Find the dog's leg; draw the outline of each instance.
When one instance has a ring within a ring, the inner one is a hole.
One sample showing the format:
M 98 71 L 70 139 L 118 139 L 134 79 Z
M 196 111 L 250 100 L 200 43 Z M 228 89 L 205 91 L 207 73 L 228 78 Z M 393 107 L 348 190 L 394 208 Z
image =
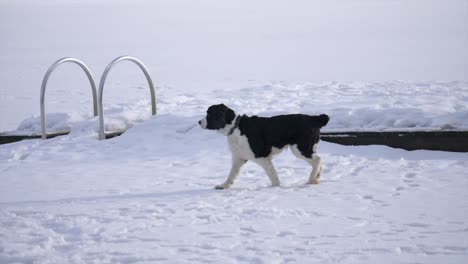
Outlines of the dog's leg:
M 272 186 L 279 186 L 280 184 L 280 182 L 275 168 L 270 158 L 261 158 L 254 161 L 261 166 L 263 168 L 270 179 L 272 184 Z
M 310 158 L 305 156 L 300 150 L 298 146 L 296 145 L 295 145 L 291 147 L 292 152 L 297 158 L 302 159 L 308 162 L 312 167 L 313 168 L 311 173 L 309 177 L 308 184 L 318 184 L 319 182 L 322 170 L 322 164 L 321 159 L 318 155 L 314 154 L 312 154 Z M 316 146 L 316 145 L 312 146 L 315 150 Z
M 215 189 L 226 189 L 230 187 L 233 183 L 235 179 L 239 173 L 240 172 L 240 168 L 247 162 L 247 160 L 236 157 L 232 157 L 232 166 L 228 177 L 224 183 L 215 187 Z
M 322 164 L 321 159 L 318 155 L 314 154 L 313 154 L 311 159 L 310 160 L 310 164 L 312 165 L 313 169 L 310 175 L 308 183 L 311 184 L 318 184 L 319 182 L 322 170 Z

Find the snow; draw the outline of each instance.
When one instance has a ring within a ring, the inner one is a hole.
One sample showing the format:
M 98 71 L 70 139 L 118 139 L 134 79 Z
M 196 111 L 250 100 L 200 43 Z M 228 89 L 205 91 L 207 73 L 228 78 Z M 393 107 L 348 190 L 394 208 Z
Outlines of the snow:
M 197 127 L 208 106 L 222 102 L 243 114 L 268 116 L 285 113 L 330 114 L 331 120 L 323 131 L 379 131 L 468 130 L 468 50 L 466 1 L 290 1 L 286 4 L 279 1 L 174 1 L 82 1 L 0 1 L 0 36 L 0 130 L 20 134 L 40 133 L 39 92 L 43 75 L 54 60 L 68 55 L 82 59 L 90 68 L 97 81 L 107 63 L 119 55 L 128 54 L 138 57 L 148 66 L 156 84 L 158 115 L 152 116 L 147 85 L 143 74 L 131 63 L 120 64 L 110 73 L 104 94 L 105 131 L 128 130 L 119 137 L 98 141 L 98 118 L 92 116 L 92 101 L 88 80 L 76 65 L 63 65 L 52 74 L 46 94 L 47 130 L 52 131 L 70 130 L 70 134 L 46 140 L 30 140 L 0 146 L 0 263 L 321 263 L 464 263 L 468 258 L 468 154 L 434 151 L 407 151 L 380 146 L 349 147 L 323 142 L 317 147 L 324 164 L 321 184 L 306 185 L 310 167 L 287 151 L 274 160 L 282 185 L 273 189 L 263 170 L 251 162 L 244 166 L 232 189 L 220 191 L 213 188 L 224 181 L 230 168 L 230 155 L 225 136 Z
M 270 82 L 249 81 L 246 86 L 235 89 L 214 89 L 209 91 L 199 90 L 190 91 L 167 86 L 158 86 L 156 90 L 157 96 L 158 111 L 162 113 L 170 113 L 183 116 L 202 115 L 208 106 L 222 102 L 234 109 L 250 115 L 259 115 L 268 116 L 287 113 L 303 113 L 314 114 L 327 113 L 331 118 L 330 123 L 322 130 L 327 132 L 348 131 L 413 131 L 468 130 L 468 82 L 457 81 L 449 82 L 409 82 L 397 81 L 377 83 L 356 82 L 352 83 L 335 82 L 307 83 Z M 148 88 L 144 88 L 145 81 L 135 84 L 141 89 L 135 89 L 132 94 L 133 100 L 121 98 L 118 104 L 104 104 L 105 114 L 105 131 L 124 130 L 149 118 L 151 112 Z M 51 113 L 47 115 L 47 131 L 82 130 L 97 131 L 96 118 L 92 119 L 91 96 L 83 103 L 90 108 L 84 112 L 72 111 L 65 113 Z M 40 134 L 40 118 L 37 114 L 22 121 L 16 130 L 10 131 L 11 134 Z
M 281 188 L 272 188 L 268 178 L 259 166 L 246 164 L 232 189 L 224 191 L 213 190 L 214 186 L 223 182 L 230 168 L 230 156 L 226 140 L 222 135 L 193 126 L 202 117 L 207 105 L 218 98 L 234 98 L 229 102 L 239 109 L 271 113 L 279 109 L 270 109 L 275 96 L 264 96 L 259 88 L 232 90 L 179 96 L 174 90 L 161 93 L 159 115 L 150 117 L 150 101 L 136 103 L 139 107 L 108 108 L 112 113 L 107 120 L 109 130 L 114 128 L 114 120 L 124 120 L 121 124 L 132 124 L 131 128 L 120 137 L 102 141 L 97 140 L 97 118 L 77 122 L 69 135 L 46 140 L 31 140 L 0 146 L 0 235 L 0 262 L 78 263 L 83 262 L 115 263 L 152 262 L 244 262 L 253 263 L 312 262 L 325 263 L 333 262 L 392 263 L 420 262 L 427 263 L 460 263 L 468 257 L 468 176 L 468 154 L 432 151 L 405 151 L 382 146 L 348 147 L 321 142 L 318 151 L 324 162 L 323 181 L 318 185 L 306 185 L 310 167 L 287 151 L 274 160 L 282 184 Z M 293 109 L 308 109 L 309 96 L 288 99 Z M 132 112 L 146 113 L 147 121 L 139 123 Z M 255 89 L 260 92 L 253 105 L 252 94 Z
M 1 147 L 1 181 L 2 261 L 75 262 L 116 262 L 151 261 L 223 262 L 227 261 L 268 262 L 294 260 L 360 262 L 389 261 L 458 262 L 467 257 L 467 160 L 467 154 L 421 151 L 409 152 L 381 147 L 343 147 L 322 142 L 319 150 L 325 162 L 324 180 L 319 186 L 304 186 L 308 167 L 287 154 L 279 158 L 276 163 L 284 188 L 269 188 L 267 178 L 259 168 L 251 166 L 244 169 L 234 189 L 226 192 L 215 192 L 211 187 L 222 182 L 229 168 L 229 156 L 225 141 L 221 136 L 194 128 L 181 134 L 201 117 L 203 102 L 193 102 L 190 107 L 198 108 L 184 114 L 170 114 L 161 109 L 161 114 L 133 127 L 121 137 L 104 141 L 97 141 L 97 119 L 86 121 L 68 136 L 43 141 L 39 140 L 21 142 Z M 268 100 L 259 100 L 258 109 L 269 106 Z M 139 112 L 150 113 L 149 104 Z

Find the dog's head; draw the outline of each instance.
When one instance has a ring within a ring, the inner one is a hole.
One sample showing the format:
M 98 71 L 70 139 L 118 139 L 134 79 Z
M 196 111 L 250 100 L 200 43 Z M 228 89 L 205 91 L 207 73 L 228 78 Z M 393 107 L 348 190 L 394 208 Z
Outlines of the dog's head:
M 216 130 L 220 130 L 224 128 L 228 125 L 232 123 L 236 115 L 234 111 L 223 104 L 213 105 L 208 108 L 206 117 L 199 121 L 200 126 L 205 129 Z

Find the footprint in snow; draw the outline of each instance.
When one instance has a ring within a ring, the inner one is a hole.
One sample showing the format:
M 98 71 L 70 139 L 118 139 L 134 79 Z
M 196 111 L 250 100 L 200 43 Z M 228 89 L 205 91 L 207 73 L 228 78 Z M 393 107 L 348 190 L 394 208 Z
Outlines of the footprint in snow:
M 405 226 L 420 228 L 427 228 L 431 226 L 428 224 L 416 222 L 414 223 L 405 224 L 407 225 Z
M 416 176 L 416 174 L 414 173 L 406 173 L 403 177 L 403 181 L 407 183 L 412 182 L 413 182 L 413 180 Z
M 297 234 L 291 231 L 282 231 L 277 234 L 278 237 L 283 237 L 294 236 Z
M 13 159 L 14 160 L 24 160 L 28 157 L 29 157 L 30 154 L 28 153 L 24 153 L 16 152 L 15 154 L 14 152 Z
M 392 196 L 398 196 L 402 193 L 400 192 L 406 189 L 406 188 L 402 186 L 399 186 L 394 189 L 394 194 L 393 192 Z
M 240 230 L 243 231 L 250 233 L 257 233 L 257 231 L 252 227 L 241 227 Z

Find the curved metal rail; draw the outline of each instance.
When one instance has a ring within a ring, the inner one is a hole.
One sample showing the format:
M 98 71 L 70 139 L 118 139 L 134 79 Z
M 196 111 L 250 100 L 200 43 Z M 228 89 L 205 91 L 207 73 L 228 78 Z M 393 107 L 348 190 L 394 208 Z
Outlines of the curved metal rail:
M 155 95 L 154 86 L 151 77 L 147 68 L 141 61 L 136 58 L 128 56 L 120 56 L 112 61 L 106 68 L 101 77 L 99 87 L 99 98 L 98 102 L 99 114 L 99 123 L 100 127 L 99 134 L 99 139 L 101 140 L 106 138 L 104 127 L 103 108 L 102 100 L 103 102 L 103 92 L 104 86 L 107 76 L 109 72 L 118 62 L 126 60 L 131 61 L 138 65 L 143 72 L 147 80 L 150 90 L 151 95 L 152 111 L 152 115 L 156 115 L 156 99 Z
M 51 65 L 45 75 L 42 82 L 41 89 L 40 103 L 41 113 L 41 135 L 42 139 L 47 139 L 46 127 L 45 104 L 44 106 L 45 96 L 45 92 L 48 80 L 52 72 L 60 65 L 67 62 L 71 62 L 76 64 L 81 67 L 86 74 L 91 85 L 93 98 L 93 106 L 94 116 L 98 116 L 98 111 L 96 91 L 96 86 L 92 75 L 88 67 L 81 61 L 74 58 L 67 57 L 60 59 Z

